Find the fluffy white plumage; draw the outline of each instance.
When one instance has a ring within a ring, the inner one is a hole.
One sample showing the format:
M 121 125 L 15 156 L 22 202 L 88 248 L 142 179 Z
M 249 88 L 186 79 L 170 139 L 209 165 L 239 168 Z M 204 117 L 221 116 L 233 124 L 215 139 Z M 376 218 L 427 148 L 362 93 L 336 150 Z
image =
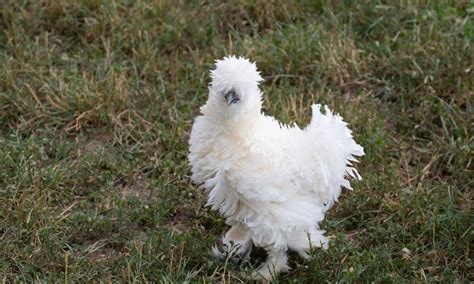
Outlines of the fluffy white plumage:
M 342 118 L 325 107 L 325 115 L 320 112 L 321 105 L 312 105 L 312 122 L 302 130 L 296 125 L 289 127 L 261 113 L 262 97 L 258 84 L 262 79 L 255 64 L 246 59 L 230 56 L 216 62 L 216 69 L 211 71 L 212 81 L 209 88 L 209 98 L 201 110 L 201 115 L 196 118 L 191 132 L 189 160 L 192 168 L 192 180 L 208 191 L 208 203 L 226 218 L 226 223 L 232 227 L 223 238 L 224 250 L 247 256 L 253 244 L 266 249 L 268 253 L 267 261 L 250 277 L 270 279 L 271 275 L 288 269 L 286 252 L 290 248 L 306 258 L 311 247 L 327 247 L 328 241 L 319 226 L 327 209 L 331 207 L 341 193 L 341 187 L 351 189 L 348 177 L 362 178 L 352 164 L 357 161 L 355 157 L 364 155 L 363 148 L 353 140 L 351 132 Z

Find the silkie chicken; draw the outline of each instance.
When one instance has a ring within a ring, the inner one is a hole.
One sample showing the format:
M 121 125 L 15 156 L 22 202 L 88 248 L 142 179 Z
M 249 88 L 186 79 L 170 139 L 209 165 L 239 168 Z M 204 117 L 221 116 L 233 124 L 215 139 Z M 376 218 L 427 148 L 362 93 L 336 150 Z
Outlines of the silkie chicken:
M 250 275 L 251 279 L 271 279 L 274 275 L 289 269 L 287 262 L 287 250 L 295 250 L 301 257 L 308 258 L 310 247 L 328 248 L 328 240 L 319 226 L 326 212 L 337 200 L 343 187 L 352 190 L 348 178 L 362 179 L 353 165 L 357 156 L 364 156 L 364 149 L 354 141 L 350 130 L 340 116 L 333 113 L 325 106 L 323 115 L 320 105 L 312 105 L 312 120 L 303 130 L 295 124 L 290 127 L 261 112 L 262 94 L 258 85 L 263 80 L 255 64 L 244 58 L 231 56 L 216 61 L 216 68 L 212 70 L 207 103 L 201 107 L 201 114 L 195 119 L 189 140 L 190 150 L 188 157 L 192 170 L 192 181 L 208 191 L 208 204 L 220 212 L 230 227 L 222 239 L 222 249 L 212 248 L 215 255 L 230 254 L 247 258 L 253 245 L 264 248 L 268 255 L 266 261 Z

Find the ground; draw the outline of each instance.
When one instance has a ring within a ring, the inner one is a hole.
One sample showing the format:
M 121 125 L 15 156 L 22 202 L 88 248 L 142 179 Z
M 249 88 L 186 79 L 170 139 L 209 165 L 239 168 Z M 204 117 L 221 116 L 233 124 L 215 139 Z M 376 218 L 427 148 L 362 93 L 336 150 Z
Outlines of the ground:
M 257 62 L 263 76 L 264 111 L 287 123 L 295 121 L 301 126 L 310 121 L 310 105 L 314 102 L 327 104 L 348 121 L 356 139 L 367 151 L 359 167 L 364 180 L 354 183 L 354 191 L 346 191 L 321 225 L 333 241 L 328 251 L 314 250 L 309 262 L 290 256 L 291 271 L 276 278 L 276 282 L 353 282 L 474 281 L 473 240 L 473 116 L 472 112 L 474 71 L 474 1 L 455 1 L 367 1 L 199 1 L 21 1 L 5 0 L 0 8 L 0 277 L 1 281 L 84 281 L 239 282 L 239 271 L 251 271 L 264 256 L 257 250 L 249 266 L 212 258 L 210 248 L 226 228 L 220 216 L 206 207 L 206 194 L 192 184 L 186 158 L 190 128 L 207 96 L 207 85 L 214 60 L 229 54 L 244 55 Z

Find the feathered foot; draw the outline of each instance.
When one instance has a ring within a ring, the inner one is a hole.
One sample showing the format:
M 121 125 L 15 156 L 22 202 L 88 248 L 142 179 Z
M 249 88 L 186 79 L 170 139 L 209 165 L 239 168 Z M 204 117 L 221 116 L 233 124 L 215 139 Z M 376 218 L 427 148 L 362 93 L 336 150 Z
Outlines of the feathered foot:
M 222 246 L 220 250 L 217 246 L 212 246 L 212 252 L 215 257 L 222 260 L 228 258 L 236 258 L 240 259 L 244 261 L 248 260 L 252 247 L 253 243 L 251 239 L 249 234 L 244 225 L 239 224 L 231 227 L 222 239 Z
M 313 248 L 322 248 L 323 250 L 327 250 L 329 242 L 328 238 L 324 236 L 324 231 L 314 228 L 310 230 L 294 230 L 291 235 L 292 245 L 288 248 L 295 251 L 302 257 L 307 260 L 310 259 L 309 251 Z
M 273 277 L 277 275 L 281 272 L 285 272 L 289 270 L 289 267 L 287 263 L 288 259 L 286 249 L 282 248 L 272 248 L 267 251 L 268 255 L 266 261 L 255 271 L 250 274 L 250 276 L 243 276 L 248 280 L 259 280 L 272 281 Z

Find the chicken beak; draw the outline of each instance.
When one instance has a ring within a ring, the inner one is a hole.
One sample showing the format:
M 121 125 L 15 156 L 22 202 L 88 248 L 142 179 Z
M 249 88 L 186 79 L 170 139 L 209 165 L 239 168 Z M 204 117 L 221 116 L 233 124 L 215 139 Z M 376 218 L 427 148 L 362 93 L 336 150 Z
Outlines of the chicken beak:
M 231 90 L 226 93 L 225 94 L 224 96 L 229 106 L 233 104 L 238 102 L 240 99 L 239 95 L 233 90 Z

